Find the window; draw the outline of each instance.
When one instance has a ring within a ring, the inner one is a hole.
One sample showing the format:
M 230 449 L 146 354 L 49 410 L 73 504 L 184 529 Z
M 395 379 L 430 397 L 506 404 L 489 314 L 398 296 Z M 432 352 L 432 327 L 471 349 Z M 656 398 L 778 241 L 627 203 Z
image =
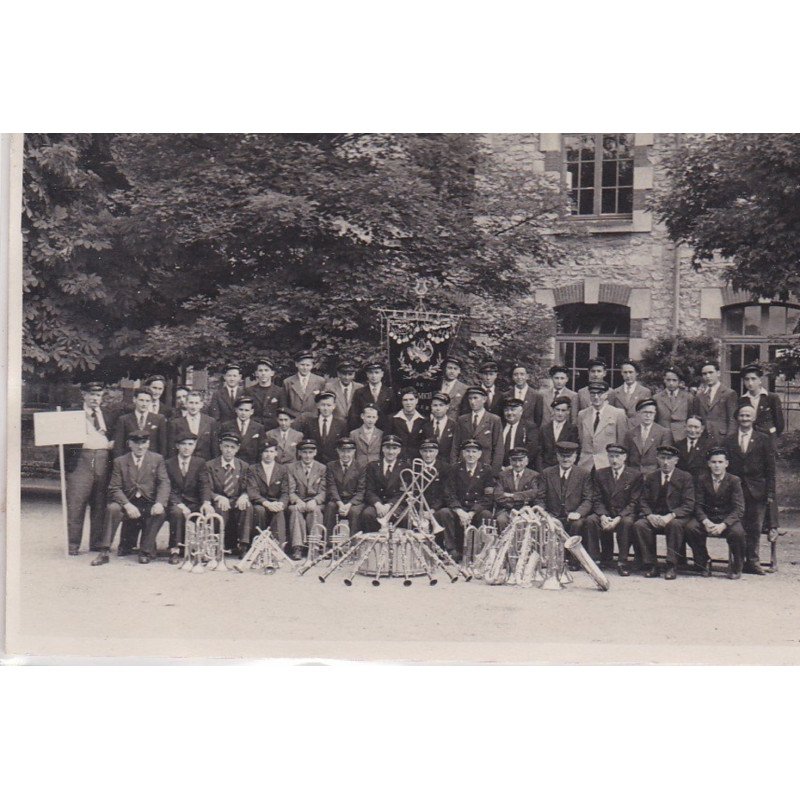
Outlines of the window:
M 588 384 L 588 361 L 592 358 L 601 358 L 608 366 L 607 380 L 613 387 L 622 382 L 617 366 L 629 356 L 630 312 L 628 307 L 607 303 L 592 304 L 574 303 L 555 308 L 560 332 L 556 336 L 561 363 L 565 365 L 569 373 L 568 386 L 576 391 Z
M 578 216 L 631 216 L 633 211 L 633 134 L 616 133 L 610 134 L 568 134 L 564 136 L 564 149 L 567 184 L 570 196 L 572 214 Z

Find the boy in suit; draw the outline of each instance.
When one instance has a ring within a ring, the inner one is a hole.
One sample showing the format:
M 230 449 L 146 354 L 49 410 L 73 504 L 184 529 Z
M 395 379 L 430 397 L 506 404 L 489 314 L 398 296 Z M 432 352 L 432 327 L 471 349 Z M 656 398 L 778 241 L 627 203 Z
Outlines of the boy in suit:
M 450 396 L 442 392 L 433 393 L 431 401 L 431 415 L 429 420 L 423 425 L 422 432 L 423 439 L 434 439 L 438 446 L 438 458 L 449 463 L 451 459 L 456 424 L 450 416 L 452 404 Z
M 624 438 L 624 445 L 629 454 L 628 459 L 629 466 L 640 471 L 645 475 L 658 469 L 657 448 L 664 445 L 673 445 L 673 439 L 670 431 L 654 422 L 657 411 L 656 401 L 651 398 L 638 401 L 635 410 L 640 422 L 629 429 Z
M 187 403 L 188 395 L 190 391 L 189 387 L 180 384 L 175 391 L 175 404 L 172 413 L 171 418 L 185 417 L 187 413 Z
M 773 441 L 783 433 L 785 425 L 781 401 L 777 393 L 768 392 L 763 385 L 763 370 L 759 364 L 748 364 L 740 370 L 740 375 L 745 391 L 741 398 L 746 398 L 755 409 L 756 415 L 754 426 L 755 430 L 773 437 Z
M 316 459 L 317 451 L 317 443 L 311 439 L 304 439 L 297 447 L 299 460 L 288 467 L 289 488 L 290 540 L 292 549 L 291 556 L 292 560 L 301 560 L 303 553 L 303 547 L 307 540 L 308 533 L 313 525 L 322 523 L 326 491 L 325 478 L 327 469 Z
M 178 442 L 188 433 L 196 435 L 196 445 L 194 451 L 194 456 L 208 462 L 218 454 L 218 433 L 217 422 L 211 417 L 202 413 L 203 400 L 200 392 L 190 391 L 187 396 L 186 402 L 187 412 L 185 416 L 177 416 L 170 420 L 168 427 L 168 448 L 174 452 Z
M 496 382 L 498 375 L 498 367 L 497 362 L 489 360 L 481 364 L 478 371 L 479 385 L 484 391 L 485 395 L 484 408 L 486 412 L 501 418 L 504 399 L 501 391 Z M 469 412 L 471 407 L 469 400 L 469 389 L 461 403 L 461 414 L 463 415 Z
M 543 415 L 543 399 L 541 394 L 533 389 L 528 383 L 529 375 L 526 366 L 518 364 L 513 366 L 511 373 L 512 386 L 506 396 L 506 402 L 510 399 L 516 399 L 522 401 L 522 420 L 528 425 L 534 424 L 538 427 L 542 425 Z
M 276 412 L 276 419 L 277 427 L 267 431 L 266 435 L 274 439 L 277 443 L 277 453 L 276 462 L 283 465 L 289 465 L 297 460 L 296 446 L 303 440 L 303 434 L 291 426 L 295 416 L 289 408 L 279 408 Z
M 340 436 L 337 442 L 337 458 L 329 462 L 326 469 L 326 501 L 324 513 L 324 523 L 330 537 L 336 524 L 341 520 L 347 520 L 351 535 L 360 530 L 361 514 L 364 504 L 365 482 L 365 469 L 360 466 L 355 459 L 356 447 L 355 442 L 348 436 Z
M 525 421 L 524 414 L 524 401 L 518 398 L 507 398 L 503 412 L 505 421 L 502 433 L 503 441 L 503 466 L 510 466 L 510 454 L 512 450 L 521 447 L 526 449 L 533 469 L 541 472 L 541 448 L 539 430 L 535 423 Z
M 549 370 L 551 386 L 542 390 L 543 406 L 542 428 L 550 421 L 554 399 L 565 397 L 570 401 L 570 409 L 569 420 L 572 425 L 576 424 L 577 420 L 578 406 L 577 393 L 566 387 L 569 377 L 569 371 L 563 366 L 554 364 Z
M 510 454 L 510 466 L 503 469 L 495 482 L 493 493 L 496 514 L 497 528 L 499 532 L 504 531 L 511 519 L 510 513 L 512 509 L 520 509 L 526 505 L 531 506 L 540 504 L 543 498 L 543 485 L 540 475 L 537 471 L 528 468 L 529 458 L 528 450 L 523 446 L 518 446 L 511 449 Z
M 201 504 L 201 474 L 205 464 L 204 460 L 194 455 L 197 438 L 195 434 L 187 431 L 176 443 L 177 453 L 166 460 L 165 465 L 170 485 L 170 492 L 167 513 L 169 528 L 169 563 L 175 565 L 181 562 L 180 549 L 185 543 L 185 524 L 190 514 L 198 511 Z
M 285 514 L 289 499 L 289 483 L 287 467 L 277 462 L 278 442 L 268 435 L 262 442 L 259 462 L 251 465 L 247 470 L 246 483 L 248 498 L 253 508 L 253 525 L 263 530 L 269 527 L 282 548 L 286 543 L 286 525 Z M 245 543 L 249 545 L 249 535 Z
M 593 466 L 599 469 L 608 466 L 606 445 L 610 443 L 623 444 L 628 428 L 627 417 L 623 410 L 609 405 L 607 401 L 609 386 L 604 382 L 591 382 L 587 388 L 590 399 L 590 407 L 584 409 L 578 413 L 578 428 L 581 453 L 579 466 L 589 469 Z
M 379 409 L 373 403 L 368 403 L 363 408 L 360 415 L 362 423 L 359 427 L 353 429 L 350 434 L 356 446 L 356 459 L 360 466 L 365 467 L 369 463 L 380 460 L 382 439 L 384 432 L 377 427 L 379 416 Z
M 324 390 L 315 395 L 317 414 L 312 417 L 307 416 L 302 418 L 295 423 L 297 428 L 303 435 L 303 439 L 314 441 L 317 446 L 316 453 L 316 460 L 324 465 L 337 457 L 337 441 L 339 437 L 347 433 L 345 420 L 334 417 L 335 397 L 332 391 Z
M 314 361 L 313 353 L 304 350 L 294 356 L 297 373 L 286 378 L 283 385 L 288 406 L 298 417 L 313 416 L 316 410 L 315 400 L 318 394 L 324 390 L 325 378 L 312 372 Z
M 236 456 L 249 465 L 258 462 L 265 434 L 264 427 L 253 419 L 255 404 L 253 397 L 242 395 L 234 403 L 236 419 L 221 424 L 220 433 L 234 432 L 238 434 L 240 441 L 240 446 Z
M 663 388 L 656 392 L 653 397 L 657 405 L 656 423 L 670 429 L 675 443 L 679 442 L 685 435 L 685 425 L 687 418 L 694 412 L 695 399 L 685 388 L 681 388 L 681 377 L 675 368 L 668 368 L 663 375 Z
M 401 441 L 404 447 L 400 457 L 405 460 L 412 460 L 419 457 L 419 445 L 423 437 L 423 429 L 425 425 L 425 418 L 418 412 L 417 408 L 419 397 L 417 390 L 413 387 L 406 387 L 401 392 L 401 409 L 392 418 L 392 431 Z
M 558 462 L 556 446 L 559 441 L 579 441 L 578 429 L 570 420 L 570 415 L 574 404 L 573 399 L 566 395 L 562 395 L 555 398 L 551 403 L 551 410 L 550 419 L 543 426 L 541 432 L 541 458 L 542 470 L 548 467 L 556 466 Z
M 171 406 L 164 394 L 166 387 L 166 380 L 164 376 L 160 375 L 152 375 L 145 379 L 144 384 L 145 388 L 149 389 L 152 397 L 151 410 L 154 414 L 159 414 L 168 420 L 172 415 L 173 411 Z
M 134 408 L 133 412 L 120 416 L 117 422 L 114 439 L 114 453 L 116 458 L 125 454 L 130 433 L 139 430 L 147 430 L 149 437 L 149 450 L 153 453 L 163 454 L 167 452 L 167 444 L 166 421 L 164 417 L 151 411 L 152 395 L 149 389 L 141 388 L 134 391 Z
M 211 396 L 208 407 L 208 415 L 216 420 L 220 424 L 236 419 L 235 406 L 235 401 L 244 394 L 242 383 L 242 370 L 240 364 L 231 363 L 225 366 L 223 373 L 223 383 Z
M 620 367 L 623 383 L 609 394 L 609 403 L 613 406 L 623 409 L 626 413 L 629 428 L 635 427 L 641 420 L 638 415 L 637 408 L 642 401 L 650 399 L 652 395 L 651 391 L 638 382 L 639 372 L 638 364 L 631 360 L 621 361 Z
M 382 364 L 377 361 L 370 361 L 365 366 L 367 383 L 355 392 L 350 411 L 350 430 L 356 428 L 359 424 L 364 407 L 369 404 L 374 405 L 378 412 L 377 427 L 385 433 L 391 432 L 391 417 L 394 410 L 394 399 L 389 388 L 383 384 L 384 369 Z

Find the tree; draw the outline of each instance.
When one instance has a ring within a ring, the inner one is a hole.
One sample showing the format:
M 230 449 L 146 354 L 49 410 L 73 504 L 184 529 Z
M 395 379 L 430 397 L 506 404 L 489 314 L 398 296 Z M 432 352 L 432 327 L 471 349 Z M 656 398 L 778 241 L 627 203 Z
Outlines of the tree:
M 653 388 L 661 388 L 665 369 L 670 367 L 676 370 L 688 387 L 698 387 L 701 382 L 701 367 L 706 360 L 717 360 L 719 356 L 719 347 L 715 339 L 705 336 L 689 337 L 668 335 L 657 338 L 643 351 L 639 360 L 641 382 Z

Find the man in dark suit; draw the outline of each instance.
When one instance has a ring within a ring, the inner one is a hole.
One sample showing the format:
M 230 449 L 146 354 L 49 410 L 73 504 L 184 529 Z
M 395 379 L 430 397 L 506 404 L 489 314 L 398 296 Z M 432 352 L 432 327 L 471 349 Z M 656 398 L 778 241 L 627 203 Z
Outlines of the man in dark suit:
M 690 474 L 677 469 L 678 451 L 674 446 L 661 446 L 657 452 L 659 469 L 644 477 L 639 507 L 639 518 L 634 526 L 641 550 L 645 577 L 658 577 L 660 573 L 656 558 L 656 533 L 664 533 L 667 541 L 667 549 L 665 579 L 673 580 L 677 577 L 676 568 L 678 556 L 684 537 L 685 527 L 694 510 L 695 502 L 694 482 Z
M 256 463 L 259 459 L 265 435 L 264 427 L 253 419 L 255 404 L 253 397 L 243 395 L 234 402 L 236 419 L 222 423 L 219 428 L 220 434 L 230 432 L 237 433 L 241 443 L 236 456 L 249 465 Z
M 337 377 L 326 381 L 324 389 L 334 394 L 335 400 L 334 416 L 347 423 L 350 418 L 350 410 L 356 391 L 364 386 L 355 380 L 356 366 L 354 362 L 348 359 L 343 359 L 337 366 Z
M 687 418 L 694 412 L 695 398 L 687 389 L 681 387 L 681 377 L 675 368 L 669 368 L 664 371 L 663 380 L 664 388 L 656 392 L 653 397 L 657 405 L 657 411 L 656 422 L 662 426 L 670 429 L 675 443 L 679 442 L 686 434 L 685 425 Z
M 726 472 L 729 462 L 725 448 L 715 447 L 709 450 L 707 461 L 709 469 L 696 483 L 696 502 L 694 518 L 688 522 L 685 531 L 688 544 L 692 550 L 695 566 L 704 576 L 711 576 L 711 567 L 706 542 L 708 536 L 726 537 L 731 555 L 727 577 L 738 580 L 742 574 L 745 539 L 745 532 L 741 522 L 746 508 L 740 479 Z
M 443 365 L 444 371 L 444 377 L 439 392 L 441 394 L 446 394 L 449 398 L 448 416 L 455 423 L 459 417 L 462 401 L 469 386 L 459 379 L 463 368 L 461 360 L 452 356 L 448 356 L 445 360 Z M 444 457 L 441 452 L 440 447 L 440 455 Z
M 277 540 L 283 548 L 286 543 L 286 520 L 285 515 L 289 499 L 289 481 L 287 467 L 277 462 L 278 443 L 271 437 L 267 436 L 262 442 L 259 462 L 251 465 L 247 471 L 246 482 L 248 498 L 253 508 L 253 526 L 265 531 L 268 526 Z M 251 542 L 248 535 L 246 543 Z
M 164 395 L 167 383 L 166 377 L 158 375 L 152 375 L 145 379 L 144 384 L 145 388 L 149 389 L 152 395 L 151 410 L 154 414 L 159 414 L 166 419 L 170 419 L 173 413 L 172 407 L 168 399 Z
M 260 357 L 256 363 L 255 368 L 256 383 L 246 389 L 247 394 L 255 400 L 255 410 L 254 417 L 268 432 L 277 426 L 277 412 L 279 408 L 286 407 L 287 403 L 284 388 L 275 384 L 275 369 L 273 360 L 267 357 Z
M 312 372 L 314 364 L 314 355 L 308 351 L 300 351 L 295 357 L 296 373 L 286 378 L 283 385 L 286 396 L 288 406 L 299 418 L 314 416 L 316 409 L 315 402 L 318 394 L 324 390 L 325 379 L 321 376 Z
M 450 416 L 451 398 L 445 393 L 438 392 L 433 394 L 431 401 L 431 415 L 429 420 L 423 425 L 422 432 L 423 439 L 433 439 L 437 441 L 438 447 L 438 459 L 449 462 L 451 458 L 456 424 Z
M 715 444 L 706 431 L 702 418 L 691 414 L 686 420 L 684 436 L 675 445 L 679 452 L 678 469 L 692 474 L 695 484 L 699 477 L 706 472 L 708 468 L 706 456 L 708 451 Z
M 399 459 L 403 444 L 398 437 L 392 434 L 384 434 L 381 447 L 381 460 L 367 463 L 365 477 L 365 504 L 362 514 L 361 522 L 364 532 L 380 531 L 380 520 L 387 518 L 390 512 L 404 492 L 400 474 L 407 464 Z M 402 510 L 398 508 L 395 514 Z
M 747 398 L 742 398 L 736 411 L 737 428 L 722 442 L 729 455 L 731 473 L 741 479 L 745 505 L 743 524 L 746 535 L 745 562 L 743 569 L 744 573 L 760 575 L 766 574 L 760 564 L 759 547 L 764 521 L 769 505 L 775 503 L 776 481 L 775 451 L 769 435 L 754 430 L 756 415 L 755 410 Z
M 556 466 L 558 463 L 556 446 L 559 441 L 579 441 L 578 429 L 569 419 L 575 404 L 573 398 L 565 395 L 560 395 L 551 402 L 551 419 L 541 428 L 541 448 L 540 446 L 542 470 L 548 467 Z
M 352 535 L 360 530 L 361 514 L 364 505 L 365 483 L 365 468 L 358 464 L 355 459 L 356 447 L 355 442 L 348 436 L 341 436 L 337 442 L 337 458 L 328 463 L 326 469 L 326 501 L 323 518 L 329 537 L 338 522 L 347 520 Z
M 149 389 L 141 388 L 134 391 L 134 411 L 120 416 L 117 421 L 114 438 L 114 453 L 115 457 L 125 456 L 129 434 L 134 431 L 143 430 L 148 432 L 150 445 L 149 450 L 153 453 L 163 454 L 168 452 L 167 447 L 166 421 L 163 416 L 150 411 L 152 396 Z
M 343 419 L 334 417 L 335 399 L 333 392 L 323 390 L 316 395 L 316 405 L 317 413 L 314 417 L 308 416 L 299 419 L 295 424 L 296 428 L 302 433 L 304 439 L 314 441 L 317 446 L 316 453 L 316 458 L 318 462 L 324 465 L 337 458 L 337 442 L 340 437 L 347 434 L 347 426 Z
M 242 370 L 240 365 L 236 363 L 231 363 L 225 366 L 223 373 L 223 383 L 211 396 L 208 406 L 208 415 L 216 420 L 220 424 L 236 419 L 235 406 L 235 401 L 244 394 L 242 383 Z
M 634 418 L 638 417 L 639 421 L 630 428 L 626 434 L 623 442 L 628 453 L 628 466 L 645 474 L 655 471 L 659 467 L 656 454 L 659 447 L 673 444 L 673 438 L 670 430 L 661 426 L 654 422 L 657 411 L 656 401 L 651 398 L 647 398 L 636 403 Z M 629 417 L 629 424 L 633 420 Z
M 462 453 L 464 441 L 477 441 L 481 445 L 480 460 L 492 469 L 494 475 L 499 474 L 503 459 L 502 424 L 499 417 L 485 410 L 486 390 L 482 387 L 469 387 L 466 397 L 471 411 L 459 417 L 456 427 L 451 455 L 451 460 L 453 464 Z
M 498 364 L 494 361 L 487 361 L 480 365 L 478 372 L 479 384 L 485 393 L 485 399 L 484 408 L 486 412 L 501 418 L 504 401 L 503 393 L 496 382 L 498 375 Z M 461 403 L 461 411 L 462 415 L 470 412 L 469 389 Z
M 708 361 L 700 368 L 704 384 L 696 393 L 694 412 L 698 414 L 703 420 L 710 437 L 718 444 L 726 437 L 734 426 L 733 415 L 737 405 L 737 397 L 734 391 L 723 386 L 720 382 L 720 370 L 718 362 Z
M 292 560 L 299 560 L 303 554 L 302 548 L 308 543 L 308 534 L 315 525 L 322 524 L 326 492 L 326 467 L 316 459 L 317 445 L 315 441 L 310 439 L 303 439 L 297 447 L 299 459 L 287 468 L 289 479 L 289 513 L 291 556 Z
M 131 452 L 115 459 L 109 483 L 104 535 L 100 543 L 97 557 L 91 562 L 93 566 L 108 564 L 109 552 L 118 525 L 122 522 L 120 555 L 127 555 L 124 543 L 133 541 L 138 531 L 143 530 L 139 550 L 139 564 L 148 564 L 156 555 L 156 536 L 163 522 L 170 492 L 170 486 L 163 457 L 159 454 L 148 452 L 151 434 L 145 430 L 136 430 L 129 433 L 127 440 Z
M 516 446 L 510 452 L 510 466 L 502 470 L 495 482 L 493 492 L 497 526 L 498 531 L 502 532 L 510 523 L 512 509 L 518 510 L 525 506 L 539 505 L 543 501 L 544 489 L 540 474 L 536 471 L 528 468 L 529 458 L 528 450 L 523 446 Z
M 634 540 L 634 527 L 642 484 L 642 474 L 637 470 L 627 466 L 628 449 L 623 445 L 609 443 L 606 447 L 609 460 L 609 467 L 596 470 L 594 478 L 593 512 L 587 519 L 586 526 L 594 543 L 599 541 L 601 565 L 606 566 L 613 564 L 614 536 L 616 532 L 618 554 L 617 572 L 623 578 L 630 575 L 628 564 L 630 547 Z
M 476 439 L 466 439 L 461 446 L 461 461 L 452 468 L 446 488 L 446 506 L 438 511 L 438 518 L 445 528 L 444 538 L 445 548 L 457 562 L 463 553 L 464 529 L 471 524 L 477 528 L 492 518 L 491 508 L 494 479 L 494 471 L 490 465 L 481 461 L 482 443 Z
M 577 424 L 578 402 L 577 393 L 565 386 L 569 380 L 569 371 L 562 365 L 553 365 L 549 370 L 551 385 L 541 391 L 543 399 L 543 409 L 542 428 L 550 421 L 554 399 L 565 397 L 570 400 L 570 406 L 569 421 L 573 424 Z M 578 441 L 576 437 L 573 441 Z
M 246 548 L 252 524 L 253 510 L 248 498 L 246 481 L 248 465 L 237 457 L 240 442 L 238 434 L 231 432 L 220 434 L 219 441 L 220 456 L 207 462 L 201 473 L 201 509 L 222 516 L 225 529 L 225 549 L 234 552 L 240 552 Z
M 575 466 L 579 447 L 576 442 L 560 441 L 556 447 L 558 462 L 556 466 L 546 468 L 542 475 L 544 486 L 544 506 L 546 511 L 554 516 L 560 521 L 568 535 L 580 536 L 590 556 L 599 561 L 599 551 L 587 537 L 586 528 L 586 519 L 592 510 L 593 494 L 593 484 L 591 470 Z M 581 569 L 575 560 L 570 558 L 570 569 Z
M 613 406 L 623 409 L 626 413 L 629 429 L 633 428 L 642 421 L 637 409 L 642 401 L 650 399 L 652 394 L 650 390 L 639 382 L 639 365 L 631 359 L 625 359 L 618 366 L 624 382 L 615 389 L 610 392 L 608 402 Z
M 517 364 L 511 369 L 511 378 L 512 384 L 505 398 L 506 404 L 509 399 L 516 399 L 522 401 L 522 420 L 528 425 L 533 424 L 540 428 L 543 418 L 543 399 L 541 394 L 528 384 L 529 374 L 525 365 Z
M 503 456 L 502 466 L 510 466 L 510 454 L 512 450 L 521 447 L 527 449 L 530 467 L 540 472 L 542 467 L 541 456 L 541 444 L 538 426 L 532 422 L 527 422 L 523 416 L 524 408 L 524 401 L 518 398 L 511 397 L 506 399 L 505 406 L 503 410 L 505 421 L 502 432 Z
M 303 434 L 291 426 L 295 416 L 289 408 L 279 408 L 276 413 L 276 419 L 277 427 L 266 432 L 267 436 L 273 438 L 277 443 L 277 463 L 285 465 L 291 464 L 297 460 L 296 448 L 303 438 Z
M 748 364 L 740 370 L 740 375 L 745 391 L 741 398 L 747 398 L 756 411 L 754 426 L 756 431 L 770 435 L 774 439 L 781 436 L 785 428 L 784 417 L 780 398 L 777 393 L 769 392 L 763 385 L 763 368 L 758 364 Z
M 596 383 L 605 383 L 607 376 L 607 366 L 603 359 L 595 358 L 588 361 L 588 384 L 580 389 L 577 394 L 577 408 L 575 422 L 578 426 L 578 420 L 577 415 L 583 410 L 592 406 L 589 388 L 589 384 Z
M 165 460 L 165 466 L 170 485 L 170 492 L 167 513 L 169 532 L 170 564 L 177 564 L 181 562 L 180 549 L 185 543 L 185 529 L 186 521 L 191 513 L 198 512 L 201 504 L 201 475 L 206 461 L 194 455 L 197 438 L 195 434 L 187 431 L 177 443 L 177 454 Z
M 400 398 L 402 408 L 392 418 L 392 427 L 391 432 L 399 438 L 404 446 L 401 455 L 401 459 L 409 461 L 419 457 L 419 445 L 423 437 L 423 429 L 425 425 L 425 418 L 418 412 L 417 408 L 419 397 L 417 390 L 413 387 L 406 387 L 401 392 Z
M 187 401 L 190 390 L 189 386 L 181 385 L 175 389 L 175 402 L 170 419 L 185 417 L 187 413 Z M 169 419 L 168 421 L 168 428 L 169 426 Z
M 86 417 L 86 441 L 81 445 L 64 445 L 68 533 L 68 553 L 74 556 L 79 554 L 87 507 L 89 511 L 90 527 L 89 545 L 91 551 L 97 551 L 104 534 L 103 526 L 106 507 L 106 493 L 109 477 L 114 443 L 112 433 L 116 423 L 116 414 L 102 407 L 104 383 L 94 381 L 85 384 L 80 388 L 83 399 L 82 408 Z
M 424 479 L 427 485 L 424 491 L 424 495 L 431 512 L 427 517 L 431 530 L 435 531 L 437 527 L 441 528 L 436 535 L 437 543 L 444 545 L 443 535 L 444 531 L 444 525 L 440 511 L 446 506 L 447 488 L 452 467 L 448 462 L 439 457 L 439 444 L 435 438 L 427 438 L 420 443 L 420 457 L 423 463 Z
M 201 412 L 203 404 L 202 396 L 199 392 L 190 391 L 186 399 L 187 411 L 186 416 L 175 417 L 170 420 L 168 427 L 168 449 L 174 453 L 178 441 L 188 433 L 192 433 L 197 437 L 194 456 L 207 461 L 218 455 L 218 425 L 217 421 Z
M 391 432 L 391 417 L 395 409 L 394 399 L 390 390 L 383 382 L 384 371 L 382 363 L 372 360 L 365 365 L 367 383 L 355 392 L 350 410 L 349 429 L 353 430 L 361 424 L 361 413 L 366 405 L 371 404 L 377 408 L 378 412 L 377 427 L 386 434 Z

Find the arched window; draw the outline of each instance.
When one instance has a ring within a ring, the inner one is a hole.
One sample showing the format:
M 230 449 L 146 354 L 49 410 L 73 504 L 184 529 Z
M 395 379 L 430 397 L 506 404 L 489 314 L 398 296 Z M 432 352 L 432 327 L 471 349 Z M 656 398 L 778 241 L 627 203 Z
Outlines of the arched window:
M 574 303 L 557 307 L 558 332 L 556 338 L 561 363 L 566 366 L 570 374 L 569 387 L 576 391 L 588 383 L 588 361 L 592 358 L 602 358 L 610 369 L 606 380 L 614 387 L 621 381 L 618 371 L 619 362 L 629 356 L 630 322 L 630 309 L 626 306 L 609 303 L 586 304 Z

